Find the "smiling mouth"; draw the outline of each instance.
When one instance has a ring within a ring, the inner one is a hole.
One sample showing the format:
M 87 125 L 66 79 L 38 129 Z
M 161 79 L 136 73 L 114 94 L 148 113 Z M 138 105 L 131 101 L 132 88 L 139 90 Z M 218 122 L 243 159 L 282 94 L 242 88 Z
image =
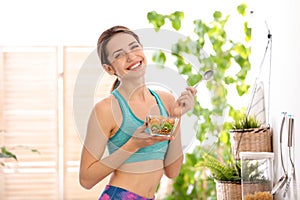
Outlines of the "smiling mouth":
M 138 68 L 142 65 L 142 64 L 141 60 L 140 62 L 135 63 L 137 64 L 132 65 L 127 68 L 129 70 L 134 70 Z

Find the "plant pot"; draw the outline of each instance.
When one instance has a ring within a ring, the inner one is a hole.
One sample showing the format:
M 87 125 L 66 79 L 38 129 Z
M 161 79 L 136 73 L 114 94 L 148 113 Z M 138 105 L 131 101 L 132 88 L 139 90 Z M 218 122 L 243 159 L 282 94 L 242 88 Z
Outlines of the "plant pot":
M 241 200 L 242 198 L 242 193 L 241 184 L 240 182 L 222 181 L 215 181 L 216 183 L 217 199 L 220 200 Z
M 272 134 L 269 127 L 264 128 L 244 129 L 230 130 L 230 139 L 232 150 L 233 155 L 236 160 L 240 159 L 239 153 L 242 152 L 272 152 Z

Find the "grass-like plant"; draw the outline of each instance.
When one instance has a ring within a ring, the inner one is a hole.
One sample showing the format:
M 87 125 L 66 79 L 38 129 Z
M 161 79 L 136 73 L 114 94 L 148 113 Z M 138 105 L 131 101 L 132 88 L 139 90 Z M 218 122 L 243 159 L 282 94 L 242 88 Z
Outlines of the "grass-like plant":
M 253 116 L 247 116 L 246 114 L 244 115 L 240 118 L 235 120 L 232 125 L 232 129 L 235 130 L 240 129 L 244 129 L 259 128 L 261 125 L 259 121 Z

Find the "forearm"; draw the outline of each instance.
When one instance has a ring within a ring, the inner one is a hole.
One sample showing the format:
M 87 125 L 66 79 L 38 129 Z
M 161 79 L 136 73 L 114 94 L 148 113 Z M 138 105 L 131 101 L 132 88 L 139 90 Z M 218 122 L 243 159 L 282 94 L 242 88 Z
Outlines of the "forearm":
M 80 176 L 80 181 L 81 185 L 87 189 L 90 189 L 99 182 L 101 181 L 109 175 L 115 170 L 119 168 L 133 153 L 137 151 L 137 149 L 135 149 L 131 148 L 129 144 L 127 142 L 125 145 L 120 148 L 110 155 L 100 160 L 96 160 L 90 164 L 91 165 L 85 167 L 81 165 Z M 84 159 L 82 162 L 85 163 Z M 84 156 L 87 157 L 89 156 Z
M 130 145 L 131 140 L 130 142 L 130 140 L 126 143 L 120 148 L 110 155 L 102 159 L 101 159 L 100 163 L 112 169 L 112 171 L 119 168 L 126 160 L 138 150 L 138 148 L 135 148 Z
M 176 135 L 175 139 L 172 140 L 169 144 L 168 150 L 164 161 L 165 171 L 166 176 L 167 176 L 170 178 L 172 178 L 178 175 L 179 172 L 183 161 L 183 152 L 181 143 L 181 139 L 180 130 Z

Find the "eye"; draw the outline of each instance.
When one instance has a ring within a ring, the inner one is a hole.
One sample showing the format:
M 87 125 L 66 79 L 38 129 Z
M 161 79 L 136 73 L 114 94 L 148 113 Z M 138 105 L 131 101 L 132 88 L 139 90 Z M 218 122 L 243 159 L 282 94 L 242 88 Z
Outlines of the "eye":
M 116 59 L 122 56 L 121 55 L 119 52 L 118 54 L 116 54 L 114 55 L 114 59 Z
M 139 44 L 135 44 L 131 46 L 131 50 L 138 49 L 142 48 L 141 47 Z
M 126 54 L 125 52 L 121 51 L 119 52 L 114 54 L 114 59 L 116 59 L 120 58 Z

